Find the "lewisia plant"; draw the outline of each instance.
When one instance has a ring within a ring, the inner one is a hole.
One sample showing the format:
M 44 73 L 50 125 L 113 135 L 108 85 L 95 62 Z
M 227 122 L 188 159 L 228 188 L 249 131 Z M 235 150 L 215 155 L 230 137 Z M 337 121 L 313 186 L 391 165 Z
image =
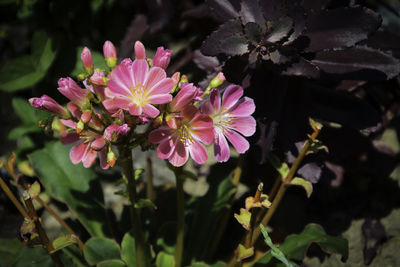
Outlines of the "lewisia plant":
M 78 83 L 69 77 L 58 79 L 58 89 L 69 101 L 65 108 L 47 95 L 37 98 L 30 98 L 29 103 L 34 107 L 54 114 L 62 124 L 61 142 L 66 145 L 74 144 L 70 152 L 70 159 L 75 164 L 82 162 L 85 167 L 91 167 L 99 155 L 100 165 L 104 170 L 115 165 L 116 158 L 113 148 L 120 146 L 134 147 L 141 146 L 144 150 L 155 146 L 159 158 L 166 159 L 174 166 L 178 167 L 184 165 L 190 157 L 198 164 L 203 164 L 208 160 L 206 145 L 214 144 L 214 154 L 217 161 L 224 162 L 231 156 L 228 140 L 239 153 L 245 153 L 249 148 L 249 142 L 244 138 L 253 135 L 256 129 L 256 123 L 252 115 L 255 109 L 253 100 L 243 96 L 243 89 L 237 85 L 228 85 L 224 91 L 217 88 L 226 80 L 221 72 L 212 80 L 208 89 L 204 92 L 193 84 L 186 82 L 186 76 L 176 73 L 171 77 L 167 77 L 166 71 L 171 59 L 172 51 L 159 46 L 154 58 L 147 58 L 145 48 L 141 42 L 137 41 L 134 47 L 136 57 L 133 61 L 129 58 L 124 59 L 117 65 L 117 51 L 111 41 L 106 41 L 103 47 L 104 56 L 109 69 L 104 70 L 94 69 L 91 53 L 87 46 L 83 49 L 81 57 L 85 72 L 78 76 Z M 135 129 L 138 124 L 147 124 L 149 128 L 143 133 L 136 133 Z

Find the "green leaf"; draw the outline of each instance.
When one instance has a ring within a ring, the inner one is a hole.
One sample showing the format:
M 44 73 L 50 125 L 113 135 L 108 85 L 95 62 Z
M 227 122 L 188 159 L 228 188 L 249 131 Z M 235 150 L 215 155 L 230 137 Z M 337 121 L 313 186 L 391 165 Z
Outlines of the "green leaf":
M 190 267 L 226 267 L 226 264 L 220 261 L 210 265 L 203 262 L 195 262 L 190 265 Z
M 136 260 L 135 241 L 133 235 L 129 232 L 124 235 L 121 245 L 121 256 L 122 260 L 124 260 L 128 266 L 136 266 Z
M 72 235 L 66 235 L 58 237 L 52 242 L 54 249 L 51 253 L 53 253 L 57 251 L 73 244 L 77 243 L 77 237 Z
M 108 232 L 103 228 L 107 219 L 103 203 L 103 196 L 101 187 L 97 180 L 94 172 L 90 169 L 86 169 L 80 164 L 76 165 L 72 164 L 69 158 L 69 151 L 70 147 L 62 145 L 60 142 L 52 142 L 46 144 L 45 148 L 35 151 L 29 155 L 32 165 L 46 189 L 50 192 L 51 196 L 65 203 L 77 216 L 80 221 L 92 236 L 97 236 L 102 237 Z
M 150 200 L 148 199 L 139 199 L 135 204 L 135 208 L 137 208 L 137 209 L 149 207 L 153 209 L 157 209 L 156 205 Z
M 64 252 L 74 264 L 73 266 L 80 267 L 87 267 L 88 264 L 87 263 L 83 256 L 81 251 L 79 250 L 77 246 L 69 246 L 62 249 L 63 254 Z
M 99 267 L 126 267 L 127 265 L 122 261 L 120 260 L 114 259 L 112 260 L 108 260 L 100 262 L 95 266 Z M 127 266 L 132 266 L 133 265 L 129 265 Z M 135 266 L 134 264 L 133 266 Z
M 238 249 L 238 256 L 237 254 L 238 260 L 242 261 L 244 259 L 251 257 L 254 253 L 254 247 L 247 248 L 245 247 L 241 244 L 239 244 Z
M 165 222 L 160 228 L 157 235 L 157 239 L 156 242 L 157 246 L 161 248 L 161 250 L 165 252 L 170 254 L 174 254 L 175 253 L 176 229 L 177 227 L 176 222 Z
M 247 230 L 249 230 L 251 217 L 251 212 L 250 212 L 243 208 L 240 209 L 240 214 L 234 214 L 234 216 L 241 225 Z
M 300 186 L 303 187 L 306 192 L 308 198 L 310 197 L 313 191 L 313 187 L 311 182 L 304 180 L 303 178 L 295 177 L 290 183 L 290 185 Z
M 193 257 L 197 260 L 207 260 L 205 259 L 211 257 L 218 245 L 218 241 L 229 218 L 229 214 L 233 197 L 236 191 L 236 186 L 232 183 L 230 174 L 236 165 L 234 159 L 223 164 L 213 165 L 210 170 L 210 174 L 208 178 L 209 185 L 209 190 L 203 197 L 199 198 L 194 214 L 192 229 L 197 229 L 190 233 L 187 249 L 185 253 L 188 257 Z
M 16 238 L 8 239 L 4 238 L 0 238 L 0 266 L 9 266 L 9 265 L 15 258 L 20 249 L 24 248 L 24 244 Z
M 268 158 L 272 166 L 279 172 L 282 177 L 282 179 L 285 179 L 289 173 L 290 170 L 289 169 L 288 165 L 285 163 L 281 163 L 278 157 L 272 154 L 270 154 L 269 158 Z
M 291 260 L 296 260 L 301 261 L 304 257 L 307 250 L 311 243 L 315 243 L 319 245 L 325 252 L 330 253 L 340 253 L 345 260 L 348 256 L 348 241 L 340 237 L 335 237 L 327 235 L 321 226 L 314 224 L 308 224 L 302 233 L 290 235 L 286 238 L 284 242 L 279 248 L 286 257 Z M 270 250 L 267 253 L 255 262 L 252 266 L 257 267 L 261 267 L 270 262 L 273 256 Z
M 156 261 L 156 267 L 168 267 L 175 266 L 175 263 L 174 256 L 161 251 L 157 256 Z
M 93 265 L 106 260 L 120 259 L 120 249 L 118 245 L 115 241 L 110 239 L 97 237 L 90 238 L 85 244 L 84 251 L 84 256 L 86 260 L 89 264 Z
M 13 267 L 20 267 L 24 266 L 37 267 L 51 267 L 55 266 L 51 258 L 43 247 L 39 246 L 31 248 L 26 247 L 19 251 L 20 252 L 16 255 L 15 259 L 11 265 Z
M 0 89 L 10 92 L 16 91 L 27 88 L 34 85 L 45 77 L 47 71 L 53 62 L 56 55 L 56 50 L 52 41 L 45 32 L 36 32 L 33 37 L 32 54 L 30 55 L 26 55 L 13 59 L 6 63 L 0 71 Z
M 265 243 L 271 248 L 271 255 L 279 260 L 283 263 L 284 263 L 286 267 L 292 267 L 294 266 L 291 262 L 290 263 L 280 249 L 278 248 L 273 244 L 271 239 L 268 234 L 265 228 L 262 224 L 259 225 L 261 232 L 263 235 Z
M 16 113 L 20 118 L 25 125 L 35 125 L 37 129 L 38 128 L 37 126 L 39 121 L 45 119 L 49 117 L 49 114 L 47 112 L 33 108 L 29 103 L 27 99 L 17 98 L 13 98 L 12 103 L 13 108 Z

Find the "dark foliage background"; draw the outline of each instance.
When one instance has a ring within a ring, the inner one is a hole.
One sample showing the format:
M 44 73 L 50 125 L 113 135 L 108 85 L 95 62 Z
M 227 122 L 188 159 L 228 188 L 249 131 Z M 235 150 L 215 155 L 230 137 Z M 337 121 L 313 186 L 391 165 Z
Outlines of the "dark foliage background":
M 111 40 L 117 47 L 119 59 L 132 56 L 134 42 L 141 39 L 151 55 L 161 45 L 174 51 L 172 61 L 167 71 L 169 75 L 177 71 L 189 75 L 189 80 L 205 87 L 218 71 L 223 71 L 228 82 L 240 84 L 246 89 L 244 94 L 255 99 L 257 108 L 255 114 L 258 124 L 256 135 L 251 138 L 252 145 L 247 157 L 242 182 L 253 191 L 259 182 L 263 181 L 268 191 L 276 174 L 267 160 L 271 152 L 276 153 L 281 159 L 292 163 L 311 129 L 308 125 L 308 118 L 313 117 L 325 125 L 319 139 L 329 148 L 329 153 L 319 153 L 308 158 L 299 171 L 300 175 L 314 184 L 314 194 L 307 200 L 300 189 L 291 189 L 271 222 L 274 240 L 281 241 L 290 233 L 301 231 L 308 222 L 320 223 L 329 234 L 337 235 L 345 233 L 345 237 L 356 239 L 349 261 L 367 264 L 380 262 L 376 255 L 386 255 L 382 248 L 393 245 L 394 240 L 399 240 L 400 232 L 394 225 L 400 223 L 399 155 L 400 61 L 400 4 L 394 0 L 343 1 L 315 0 L 259 0 L 232 0 L 182 1 L 164 0 L 128 1 L 102 0 L 80 1 L 2 0 L 0 4 L 0 90 L 1 155 L 8 156 L 12 150 L 17 152 L 18 162 L 24 162 L 29 154 L 44 147 L 52 139 L 51 135 L 45 136 L 33 120 L 43 118 L 43 114 L 37 112 L 34 118 L 27 117 L 20 100 L 46 94 L 65 104 L 56 89 L 58 78 L 67 76 L 76 77 L 82 70 L 79 56 L 83 46 L 88 46 L 92 51 L 96 66 L 105 66 L 101 53 L 104 40 Z M 0 236 L 7 237 L 13 236 L 18 216 L 4 197 L 0 194 L 0 226 Z M 222 238 L 223 242 L 216 254 L 221 260 L 232 250 L 242 234 L 240 227 L 232 218 Z M 316 248 L 314 254 L 324 261 L 323 254 Z M 234 208 L 236 212 L 242 205 L 241 199 Z M 112 177 L 103 174 L 102 178 L 109 182 Z M 309 264 L 316 264 L 314 258 L 309 260 Z

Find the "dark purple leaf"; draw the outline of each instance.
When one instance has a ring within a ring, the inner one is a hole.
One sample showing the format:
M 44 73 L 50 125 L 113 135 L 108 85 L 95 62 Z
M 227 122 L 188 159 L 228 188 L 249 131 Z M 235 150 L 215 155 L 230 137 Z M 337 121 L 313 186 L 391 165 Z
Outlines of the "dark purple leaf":
M 222 70 L 227 80 L 233 83 L 237 84 L 241 84 L 246 75 L 246 71 L 248 68 L 248 57 L 245 55 L 241 56 L 234 56 L 232 57 L 227 61 L 225 63 Z
M 311 61 L 327 74 L 328 78 L 368 80 L 379 80 L 390 79 L 398 75 L 400 71 L 400 61 L 390 55 L 369 47 L 363 46 L 358 46 L 348 49 L 336 51 L 329 51 L 317 53 L 315 59 Z
M 130 57 L 133 53 L 134 44 L 136 41 L 141 39 L 144 33 L 148 30 L 149 26 L 147 22 L 147 17 L 141 14 L 138 14 L 132 21 L 128 28 L 127 29 L 124 37 L 122 41 L 121 40 L 120 48 L 118 52 L 118 56 L 120 60 L 124 58 Z
M 171 0 L 146 0 L 147 5 L 149 10 L 151 10 L 151 12 L 149 12 L 150 16 L 150 29 L 153 33 L 158 31 L 162 29 L 169 21 L 173 16 L 174 14 L 174 6 Z
M 369 265 L 375 257 L 377 255 L 377 251 L 379 247 L 384 241 L 387 237 L 384 225 L 378 220 L 373 220 L 369 218 L 365 220 L 362 226 L 362 231 L 364 239 L 364 251 L 363 249 L 364 257 L 364 261 L 365 265 Z
M 308 78 L 318 78 L 320 74 L 320 72 L 319 68 L 309 61 L 301 57 L 300 57 L 298 61 L 291 64 L 286 70 L 282 72 L 282 74 L 287 75 L 300 76 L 304 76 Z
M 262 29 L 261 28 L 257 23 L 250 22 L 246 24 L 244 28 L 245 35 L 249 41 L 250 41 L 255 45 L 260 42 L 262 33 Z
M 241 9 L 240 14 L 243 25 L 248 24 L 246 23 L 252 22 L 258 24 L 260 28 L 264 31 L 266 30 L 266 25 L 265 20 L 257 0 L 247 0 L 241 2 Z
M 360 43 L 361 45 L 365 45 L 369 47 L 373 48 L 389 53 L 398 58 L 400 58 L 400 36 L 388 31 L 378 31 L 375 33 L 366 40 Z
M 291 43 L 295 40 L 302 34 L 305 29 L 306 23 L 306 15 L 303 8 L 299 7 L 293 7 L 292 9 L 288 11 L 288 16 L 293 19 L 293 31 L 286 42 L 283 44 L 286 45 Z
M 205 56 L 199 51 L 201 50 L 195 50 L 193 54 L 193 60 L 196 65 L 201 69 L 202 69 L 208 73 L 215 72 L 220 70 L 220 66 L 221 64 L 217 58 L 212 56 Z
M 271 26 L 269 28 L 269 32 L 265 38 L 265 41 L 268 42 L 273 43 L 281 41 L 283 39 L 288 36 L 291 31 L 293 27 L 293 20 L 289 17 L 285 16 L 278 19 L 277 21 L 271 22 Z
M 286 0 L 269 0 L 267 1 L 263 0 L 259 0 L 259 4 L 263 12 L 264 16 L 267 21 L 272 21 L 278 19 L 286 14 Z
M 290 58 L 284 54 L 279 51 L 280 50 L 276 50 L 270 53 L 269 54 L 269 59 L 274 63 L 279 65 L 280 64 L 285 64 L 289 62 L 290 60 Z
M 239 12 L 238 11 L 240 6 L 236 6 L 238 1 L 220 0 L 206 0 L 206 3 L 209 7 L 217 16 L 222 21 L 226 21 L 228 20 L 237 18 L 239 16 Z
M 215 56 L 222 53 L 230 55 L 242 55 L 249 52 L 248 47 L 247 39 L 244 37 L 241 23 L 239 19 L 234 20 L 230 20 L 223 24 L 206 39 L 202 44 L 201 51 L 204 55 L 209 56 Z
M 304 0 L 303 3 L 304 8 L 310 11 L 315 12 L 313 11 L 317 12 L 321 10 L 328 4 L 330 0 Z
M 363 7 L 356 7 L 352 8 L 339 8 L 332 10 L 325 10 L 318 13 L 309 14 L 307 21 L 307 29 L 304 35 L 310 39 L 309 47 L 305 50 L 312 52 L 329 49 L 348 47 L 352 46 L 368 37 L 368 35 L 377 30 L 381 24 L 381 17 L 371 10 Z

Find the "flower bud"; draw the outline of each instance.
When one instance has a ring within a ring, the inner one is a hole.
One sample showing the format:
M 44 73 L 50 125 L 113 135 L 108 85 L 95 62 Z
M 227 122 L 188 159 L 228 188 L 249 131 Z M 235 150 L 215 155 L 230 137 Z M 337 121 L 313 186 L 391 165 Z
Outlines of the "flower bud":
M 46 95 L 41 96 L 43 97 L 37 98 L 30 98 L 29 100 L 29 104 L 30 102 L 31 106 L 37 109 L 44 110 L 51 113 L 56 115 L 64 119 L 68 119 L 70 116 L 69 112 L 52 98 Z
M 114 45 L 110 41 L 106 41 L 103 46 L 103 53 L 108 67 L 113 68 L 116 66 L 117 62 L 117 53 Z
M 77 77 L 78 81 L 84 81 L 86 79 L 86 75 L 82 73 L 78 74 Z
M 187 82 L 188 82 L 188 77 L 186 75 L 182 75 L 181 78 L 180 82 L 181 84 Z
M 114 153 L 110 148 L 107 154 L 107 162 L 112 168 L 115 164 L 117 159 Z
M 219 86 L 224 82 L 225 82 L 226 79 L 223 73 L 221 72 L 219 72 L 216 77 L 213 78 L 210 83 L 209 87 L 211 88 L 215 88 Z
M 136 59 L 145 59 L 146 55 L 145 48 L 143 44 L 139 41 L 136 41 L 135 45 L 134 46 L 135 53 Z
M 67 77 L 68 78 L 62 78 L 58 80 L 58 90 L 66 97 L 82 109 L 90 104 L 89 101 L 89 91 L 86 90 L 79 87 L 77 83 L 73 80 L 71 78 Z
M 163 121 L 163 116 L 162 114 L 153 119 L 153 123 L 154 127 L 157 127 L 161 125 Z
M 176 120 L 174 116 L 170 114 L 168 114 L 165 119 L 167 123 L 168 126 L 173 129 L 177 129 L 178 126 Z
M 175 93 L 178 88 L 179 83 L 180 79 L 180 72 L 176 72 L 172 75 L 171 79 L 172 79 L 174 83 L 174 87 L 171 92 L 171 94 Z
M 111 142 L 116 142 L 120 137 L 125 135 L 129 132 L 130 128 L 127 124 L 123 124 L 122 126 L 113 124 L 107 127 L 104 132 L 104 135 L 103 135 L 105 139 Z
M 160 68 L 166 69 L 170 62 L 170 61 L 172 54 L 172 50 L 166 49 L 163 48 L 165 47 L 158 47 L 156 53 L 156 54 L 153 60 L 153 66 L 162 67 Z
M 95 85 L 100 86 L 106 86 L 107 84 L 107 78 L 103 76 L 96 74 L 97 72 L 95 74 L 90 77 L 90 82 Z
M 76 131 L 78 134 L 82 132 L 84 130 L 85 124 L 81 121 L 79 121 L 76 125 Z
M 91 112 L 89 111 L 85 111 L 81 116 L 81 121 L 86 124 L 87 123 L 90 121 L 91 117 Z
M 84 48 L 81 54 L 81 58 L 85 71 L 88 75 L 92 75 L 94 71 L 94 69 L 91 52 L 90 51 L 87 47 L 84 47 Z

